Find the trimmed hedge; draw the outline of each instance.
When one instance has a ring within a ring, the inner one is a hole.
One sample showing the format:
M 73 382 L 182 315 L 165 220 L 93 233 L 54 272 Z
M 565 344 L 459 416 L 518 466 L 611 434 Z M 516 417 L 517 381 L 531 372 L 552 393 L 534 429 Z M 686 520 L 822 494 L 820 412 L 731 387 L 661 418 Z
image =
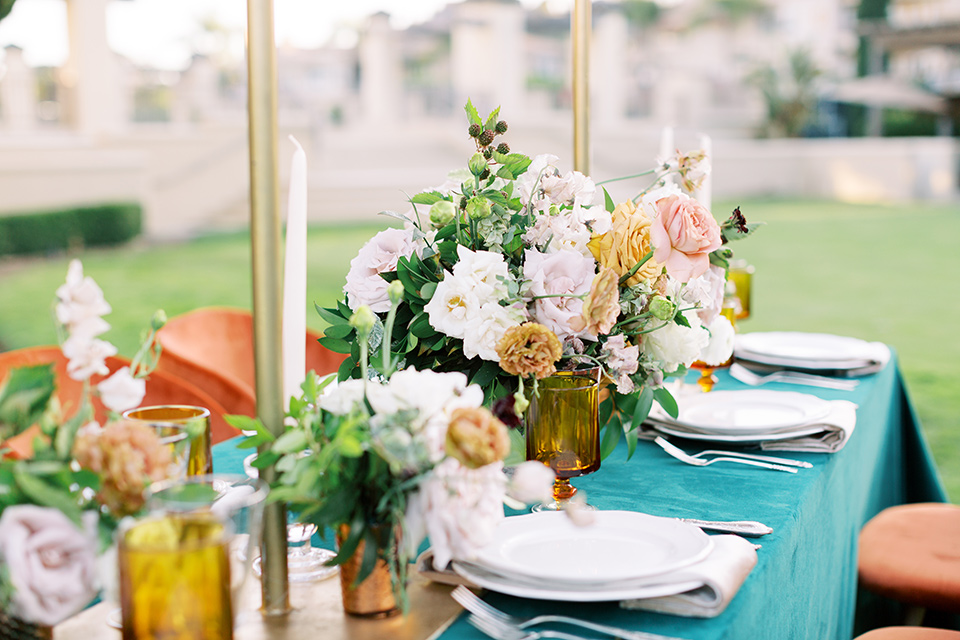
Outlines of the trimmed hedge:
M 86 206 L 56 211 L 0 216 L 0 255 L 16 255 L 57 252 L 80 246 L 90 247 L 116 245 L 134 238 L 142 231 L 142 209 L 138 203 L 114 203 Z

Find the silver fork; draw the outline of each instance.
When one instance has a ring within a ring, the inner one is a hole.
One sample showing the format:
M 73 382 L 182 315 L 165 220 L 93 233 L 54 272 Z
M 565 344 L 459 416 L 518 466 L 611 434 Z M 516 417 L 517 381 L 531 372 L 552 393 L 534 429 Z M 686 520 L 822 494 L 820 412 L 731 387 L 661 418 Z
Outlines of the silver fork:
M 479 620 L 485 620 L 492 624 L 512 627 L 521 631 L 533 626 L 548 623 L 566 624 L 576 626 L 627 640 L 680 640 L 678 639 L 644 632 L 632 631 L 571 617 L 554 615 L 542 615 L 527 619 L 516 617 L 506 613 L 488 604 L 468 589 L 462 585 L 454 589 L 451 595 L 459 604 L 469 611 Z
M 769 382 L 781 382 L 805 385 L 844 391 L 853 391 L 857 386 L 860 380 L 846 379 L 840 379 L 806 373 L 789 371 L 778 371 L 764 375 L 758 374 L 735 362 L 729 369 L 730 376 L 750 386 L 760 386 Z
M 742 464 L 791 473 L 797 473 L 797 468 L 749 459 L 727 456 L 721 456 L 712 458 L 708 460 L 691 456 L 668 441 L 661 436 L 657 436 L 654 441 L 670 455 L 681 461 L 694 466 L 704 467 L 719 462 L 729 462 Z
M 496 640 L 537 640 L 544 638 L 559 640 L 589 640 L 581 636 L 553 631 L 527 631 L 514 626 L 506 625 L 471 614 L 468 618 L 468 622 L 477 629 Z
M 812 468 L 812 463 L 773 456 L 744 453 L 732 451 L 714 450 L 705 450 L 691 455 L 691 457 L 701 458 L 705 456 L 729 456 L 766 462 L 804 468 Z

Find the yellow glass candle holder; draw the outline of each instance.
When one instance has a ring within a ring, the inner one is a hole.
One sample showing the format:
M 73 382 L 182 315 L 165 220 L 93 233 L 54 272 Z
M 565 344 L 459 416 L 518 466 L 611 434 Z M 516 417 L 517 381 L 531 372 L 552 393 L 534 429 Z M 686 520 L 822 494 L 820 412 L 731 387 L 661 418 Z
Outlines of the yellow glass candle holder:
M 211 447 L 210 411 L 203 407 L 184 405 L 163 405 L 145 407 L 129 410 L 123 413 L 124 418 L 143 422 L 154 426 L 161 425 L 173 425 L 184 428 L 190 436 L 189 456 L 187 466 L 187 476 L 194 476 L 213 473 L 213 461 Z
M 752 265 L 748 265 L 745 261 L 734 261 L 728 270 L 728 281 L 732 283 L 734 287 L 734 294 L 740 303 L 735 316 L 738 320 L 750 317 L 751 311 L 751 295 L 752 279 L 755 269 Z
M 231 526 L 208 513 L 186 513 L 182 514 L 157 514 L 121 529 L 118 535 L 118 556 L 123 640 L 231 640 L 233 632 L 229 547 L 233 535 Z

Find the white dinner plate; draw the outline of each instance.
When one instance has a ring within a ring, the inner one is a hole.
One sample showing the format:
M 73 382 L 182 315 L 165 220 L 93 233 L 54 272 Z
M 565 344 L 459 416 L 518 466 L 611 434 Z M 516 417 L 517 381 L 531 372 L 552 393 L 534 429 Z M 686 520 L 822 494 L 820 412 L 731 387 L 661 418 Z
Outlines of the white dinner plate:
M 631 599 L 660 597 L 682 593 L 701 587 L 704 583 L 700 580 L 656 583 L 652 578 L 648 584 L 626 584 L 620 583 L 602 588 L 579 588 L 571 586 L 560 586 L 548 583 L 536 584 L 502 576 L 478 566 L 462 564 L 455 561 L 451 565 L 454 571 L 478 586 L 497 592 L 524 598 L 560 601 L 587 602 L 615 601 Z
M 712 434 L 757 435 L 797 428 L 826 417 L 832 407 L 828 402 L 810 394 L 762 390 L 740 390 L 736 391 L 717 391 L 678 397 L 678 417 L 672 418 L 657 405 L 650 415 L 659 422 L 676 425 Z
M 577 527 L 565 513 L 545 512 L 509 517 L 498 526 L 490 543 L 479 550 L 474 563 L 482 568 L 549 584 L 561 584 L 567 587 L 629 580 L 662 574 L 694 563 L 704 558 L 712 548 L 713 542 L 701 529 L 678 520 L 625 511 L 598 511 L 594 522 L 589 526 Z
M 783 440 L 812 435 L 824 431 L 824 425 L 814 425 L 788 430 L 768 433 L 745 435 L 718 433 L 710 433 L 688 430 L 661 422 L 651 422 L 655 430 L 664 434 L 689 439 L 705 441 L 744 444 L 753 444 Z
M 828 334 L 793 332 L 756 332 L 735 336 L 735 353 L 745 359 L 773 365 L 782 365 L 813 366 L 826 369 L 844 369 L 868 366 L 877 360 L 877 352 L 874 345 L 863 340 L 849 337 Z

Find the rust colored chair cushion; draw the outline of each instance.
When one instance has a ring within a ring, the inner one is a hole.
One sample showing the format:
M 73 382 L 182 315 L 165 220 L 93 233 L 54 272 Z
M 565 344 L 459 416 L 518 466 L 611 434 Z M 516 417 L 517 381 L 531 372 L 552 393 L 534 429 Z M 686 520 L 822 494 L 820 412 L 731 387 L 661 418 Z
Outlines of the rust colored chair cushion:
M 925 503 L 896 506 L 884 510 L 864 526 L 859 537 L 858 567 L 861 584 L 870 591 L 897 601 L 940 611 L 960 612 L 960 507 L 948 504 Z
M 211 395 L 231 414 L 256 416 L 255 373 L 253 350 L 253 318 L 249 311 L 238 309 L 210 307 L 196 310 L 170 319 L 157 336 L 164 351 L 159 367 L 191 382 Z M 314 370 L 321 375 L 336 372 L 346 356 L 329 351 L 317 342 L 321 335 L 308 330 L 305 337 L 306 357 L 306 371 Z
M 905 626 L 889 627 L 873 630 L 859 636 L 854 640 L 960 640 L 960 632 L 940 629 Z

